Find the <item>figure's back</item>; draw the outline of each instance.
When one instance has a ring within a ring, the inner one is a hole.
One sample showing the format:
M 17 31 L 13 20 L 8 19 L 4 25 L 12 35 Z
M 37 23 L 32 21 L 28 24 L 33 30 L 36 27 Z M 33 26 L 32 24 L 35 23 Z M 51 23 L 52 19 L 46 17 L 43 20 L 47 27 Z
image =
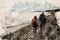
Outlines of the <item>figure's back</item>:
M 43 12 L 39 17 L 39 20 L 44 23 L 46 22 L 46 17 Z
M 36 25 L 37 21 L 37 16 L 35 19 L 35 16 L 32 20 L 32 25 Z

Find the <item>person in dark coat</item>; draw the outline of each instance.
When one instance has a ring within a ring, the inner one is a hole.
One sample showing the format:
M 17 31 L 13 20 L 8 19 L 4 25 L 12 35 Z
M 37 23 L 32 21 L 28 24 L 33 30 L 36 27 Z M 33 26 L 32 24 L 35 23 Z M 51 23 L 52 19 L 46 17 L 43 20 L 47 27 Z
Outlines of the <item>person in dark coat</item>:
M 41 32 L 45 30 L 46 18 L 46 17 L 43 12 L 42 13 L 39 17 L 40 25 L 40 30 Z
M 37 23 L 38 19 L 35 15 L 32 20 L 32 22 L 33 32 L 36 33 L 37 28 L 38 24 Z

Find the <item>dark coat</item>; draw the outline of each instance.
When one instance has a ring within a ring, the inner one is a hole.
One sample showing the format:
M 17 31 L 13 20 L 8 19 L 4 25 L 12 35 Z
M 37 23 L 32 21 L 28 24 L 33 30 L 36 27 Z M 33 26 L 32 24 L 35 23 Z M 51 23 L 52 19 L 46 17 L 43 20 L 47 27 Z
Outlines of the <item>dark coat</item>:
M 41 21 L 41 23 L 45 24 L 47 19 L 46 18 L 46 17 L 43 12 L 39 17 L 39 21 Z

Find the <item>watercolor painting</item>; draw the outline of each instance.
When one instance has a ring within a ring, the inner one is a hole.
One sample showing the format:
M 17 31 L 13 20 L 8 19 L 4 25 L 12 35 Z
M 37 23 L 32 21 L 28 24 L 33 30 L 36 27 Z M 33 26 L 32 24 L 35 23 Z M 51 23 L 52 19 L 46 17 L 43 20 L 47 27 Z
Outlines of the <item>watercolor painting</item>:
M 0 40 L 60 40 L 60 0 L 0 0 Z M 37 24 L 33 24 L 34 20 L 36 23 Z M 42 18 L 41 16 L 42 14 Z M 38 21 L 35 21 L 36 20 Z

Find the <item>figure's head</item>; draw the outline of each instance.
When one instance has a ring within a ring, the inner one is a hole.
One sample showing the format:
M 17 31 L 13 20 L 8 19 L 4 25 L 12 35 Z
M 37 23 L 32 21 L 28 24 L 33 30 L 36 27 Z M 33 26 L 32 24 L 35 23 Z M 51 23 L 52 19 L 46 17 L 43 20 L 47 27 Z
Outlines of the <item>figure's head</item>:
M 41 13 L 44 14 L 44 12 Z
M 34 18 L 37 18 L 37 16 L 34 16 Z

